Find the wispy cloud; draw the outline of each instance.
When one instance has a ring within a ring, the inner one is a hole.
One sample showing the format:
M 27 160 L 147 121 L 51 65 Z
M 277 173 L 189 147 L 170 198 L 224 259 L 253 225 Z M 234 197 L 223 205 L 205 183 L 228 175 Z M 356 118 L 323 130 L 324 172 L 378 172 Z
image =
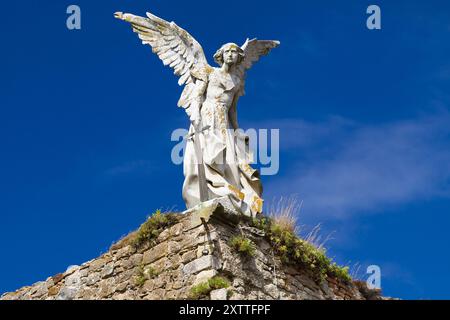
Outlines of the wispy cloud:
M 270 125 L 281 129 L 281 147 L 298 161 L 284 169 L 283 176 L 269 184 L 266 189 L 271 196 L 297 193 L 304 202 L 303 214 L 324 217 L 345 218 L 352 215 L 382 211 L 386 208 L 432 197 L 450 197 L 450 113 L 444 112 L 437 115 L 423 117 L 376 125 L 359 124 L 336 116 L 322 123 L 310 123 L 300 120 L 283 120 Z

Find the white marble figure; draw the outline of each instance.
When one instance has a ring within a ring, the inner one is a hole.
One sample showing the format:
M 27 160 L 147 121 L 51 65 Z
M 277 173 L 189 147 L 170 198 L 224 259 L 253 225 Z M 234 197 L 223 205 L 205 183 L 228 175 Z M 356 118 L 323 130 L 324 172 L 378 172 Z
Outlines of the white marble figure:
M 247 40 L 242 47 L 232 43 L 225 44 L 213 55 L 220 68 L 214 68 L 209 65 L 200 44 L 187 32 L 172 22 L 168 22 L 148 12 L 146 18 L 126 13 L 117 12 L 114 17 L 129 22 L 144 44 L 149 44 L 165 65 L 169 65 L 180 78 L 178 83 L 185 86 L 177 106 L 184 108 L 191 121 L 189 136 L 194 138 L 187 141 L 184 158 L 184 170 L 183 199 L 189 209 L 207 200 L 223 197 L 228 197 L 235 209 L 248 216 L 254 216 L 262 212 L 263 201 L 262 196 L 262 187 L 259 172 L 250 166 L 253 161 L 253 156 L 248 147 L 249 143 L 248 139 L 238 127 L 236 107 L 239 97 L 243 95 L 246 71 L 262 56 L 268 54 L 270 50 L 280 45 L 278 41 Z

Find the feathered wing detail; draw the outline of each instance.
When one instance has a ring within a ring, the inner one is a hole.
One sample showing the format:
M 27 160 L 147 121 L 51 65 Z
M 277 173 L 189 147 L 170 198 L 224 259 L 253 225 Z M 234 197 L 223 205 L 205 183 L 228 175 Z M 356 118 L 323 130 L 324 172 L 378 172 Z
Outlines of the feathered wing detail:
M 247 39 L 243 46 L 241 48 L 244 52 L 245 56 L 239 67 L 238 73 L 242 80 L 242 87 L 240 95 L 245 95 L 244 88 L 244 83 L 246 75 L 246 71 L 251 68 L 253 64 L 257 62 L 261 57 L 267 55 L 274 48 L 278 47 L 281 43 L 279 41 L 271 40 L 257 40 L 256 38 L 251 40 Z
M 178 105 L 186 109 L 189 108 L 190 104 L 198 90 L 196 90 L 196 85 L 197 79 L 207 83 L 207 76 L 211 68 L 208 64 L 201 45 L 186 31 L 178 26 L 173 22 L 168 22 L 152 14 L 147 12 L 147 18 L 133 15 L 128 13 L 117 12 L 113 15 L 117 18 L 131 23 L 133 31 L 137 33 L 143 44 L 147 44 L 151 46 L 153 52 L 157 54 L 164 64 L 174 69 L 174 74 L 180 77 L 178 85 L 186 85 L 179 102 Z
M 252 65 L 260 59 L 260 57 L 267 55 L 272 49 L 277 47 L 280 45 L 280 41 L 268 40 L 257 40 L 256 38 L 251 40 L 247 39 L 244 45 L 240 48 L 244 49 L 245 57 L 241 65 L 247 70 L 251 68 Z

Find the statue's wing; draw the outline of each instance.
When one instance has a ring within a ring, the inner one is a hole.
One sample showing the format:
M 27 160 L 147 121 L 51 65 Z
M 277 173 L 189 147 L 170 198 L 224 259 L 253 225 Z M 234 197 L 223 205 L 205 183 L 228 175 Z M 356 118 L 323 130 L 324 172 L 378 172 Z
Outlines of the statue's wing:
M 117 12 L 113 15 L 117 18 L 132 23 L 133 31 L 137 33 L 143 44 L 147 44 L 151 46 L 153 52 L 157 54 L 162 61 L 164 65 L 168 65 L 174 69 L 174 74 L 181 77 L 178 82 L 180 86 L 186 84 L 193 84 L 194 80 L 193 74 L 203 73 L 202 69 L 209 67 L 201 45 L 186 31 L 178 26 L 173 22 L 168 22 L 150 13 L 147 13 L 147 18 L 133 15 L 128 13 Z
M 244 51 L 245 55 L 243 60 L 239 66 L 239 75 L 242 80 L 241 85 L 241 89 L 239 93 L 240 97 L 245 94 L 244 87 L 245 83 L 246 71 L 251 68 L 253 64 L 257 62 L 261 57 L 267 55 L 272 49 L 277 47 L 280 45 L 280 41 L 270 40 L 257 40 L 256 38 L 251 40 L 247 39 L 243 46 L 240 48 Z
M 244 45 L 241 47 L 245 53 L 245 57 L 241 64 L 242 68 L 246 70 L 250 69 L 253 64 L 259 60 L 261 56 L 267 55 L 272 49 L 277 47 L 280 45 L 280 41 L 268 40 L 261 40 L 253 39 L 251 40 L 247 39 Z

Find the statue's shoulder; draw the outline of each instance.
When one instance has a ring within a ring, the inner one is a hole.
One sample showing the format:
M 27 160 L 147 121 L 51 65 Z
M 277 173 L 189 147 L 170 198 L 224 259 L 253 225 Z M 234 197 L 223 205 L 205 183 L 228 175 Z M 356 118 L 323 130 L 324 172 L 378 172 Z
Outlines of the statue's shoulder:
M 213 73 L 215 68 L 208 65 L 200 65 L 202 66 L 195 67 L 191 69 L 191 74 L 194 78 L 207 82 L 209 81 L 209 76 Z

